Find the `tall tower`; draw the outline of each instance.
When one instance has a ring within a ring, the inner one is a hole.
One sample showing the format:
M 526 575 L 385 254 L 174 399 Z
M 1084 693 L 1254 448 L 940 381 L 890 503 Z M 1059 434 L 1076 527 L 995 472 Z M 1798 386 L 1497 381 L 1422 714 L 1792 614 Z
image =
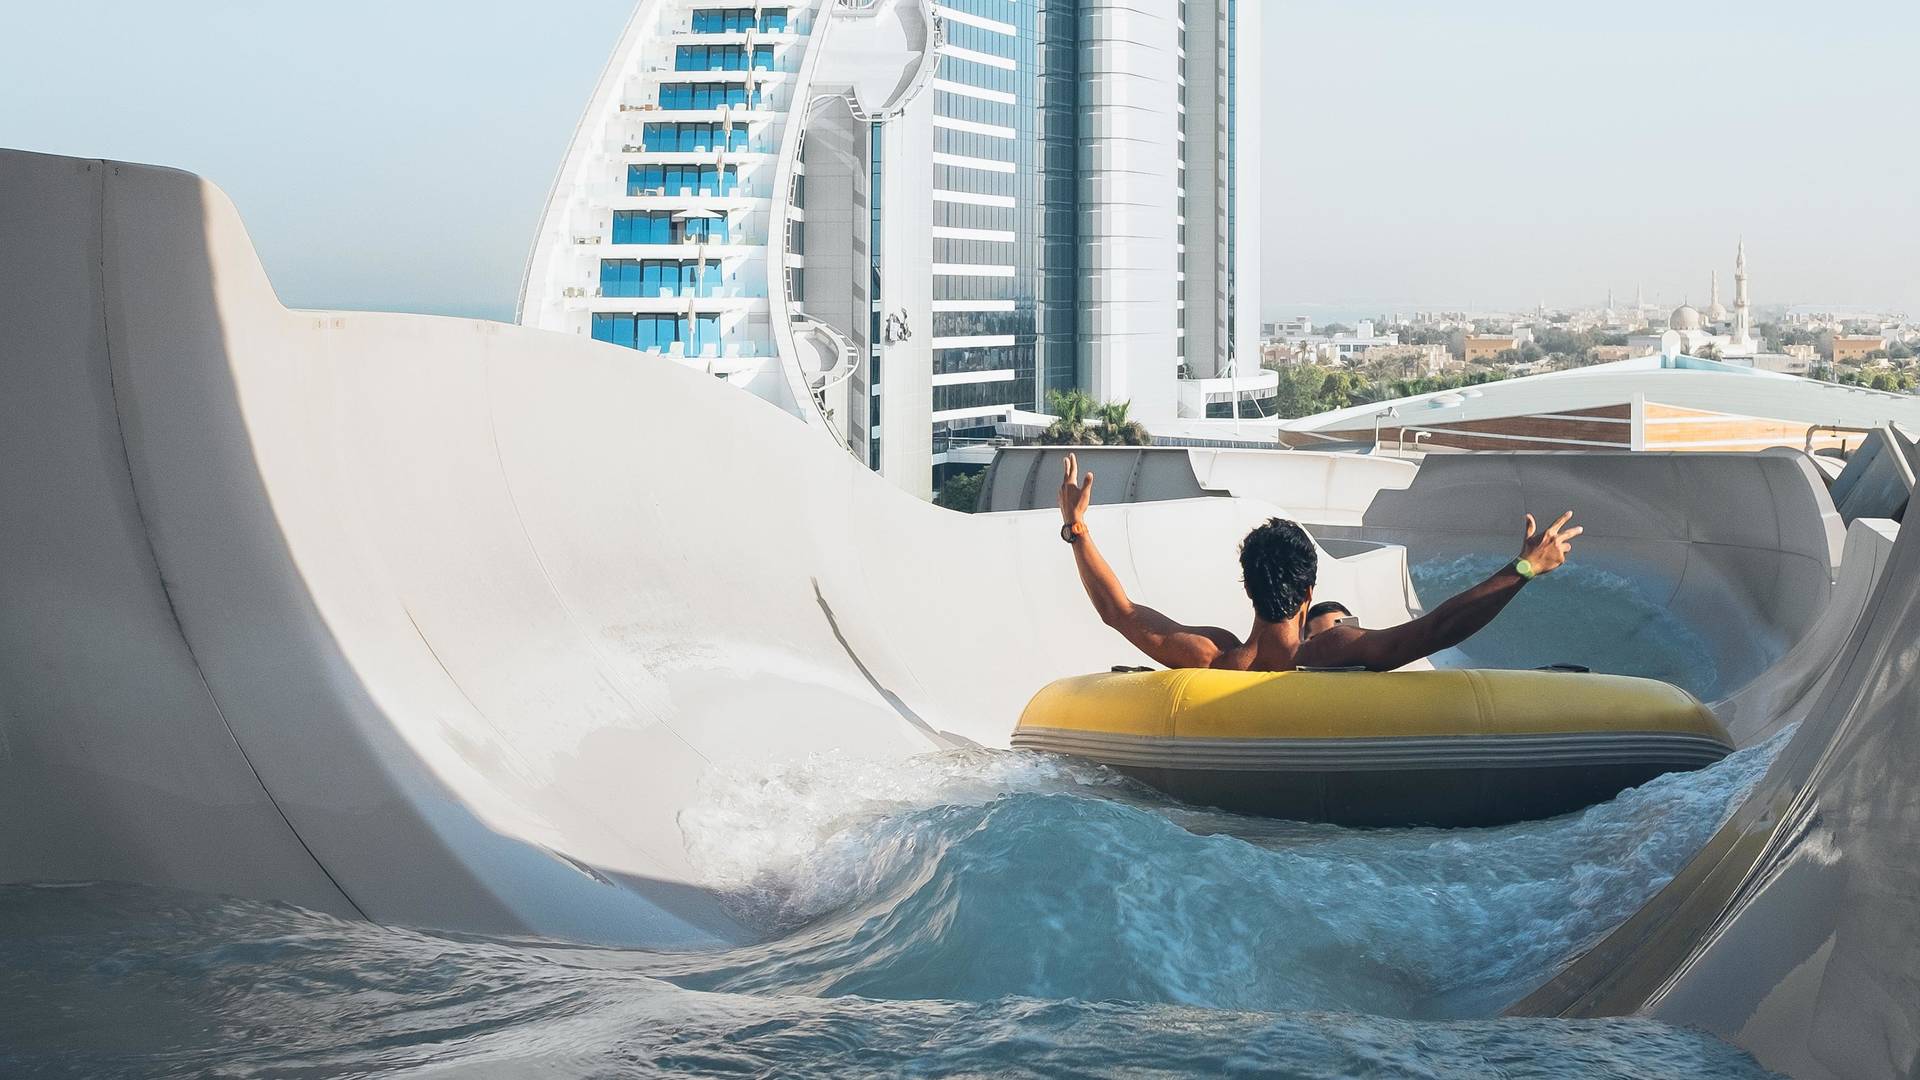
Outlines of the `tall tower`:
M 1743 238 L 1740 242 L 1736 259 L 1733 341 L 1736 347 L 1751 346 L 1753 342 L 1751 314 L 1746 257 Z
M 1237 197 L 1258 190 L 1259 4 L 1246 0 L 789 0 L 777 6 L 719 4 L 718 0 L 635 0 L 635 13 L 564 158 L 523 279 L 520 322 L 604 341 L 715 375 L 786 410 L 909 491 L 926 495 L 930 482 L 978 461 L 949 451 L 995 431 L 1015 411 L 1045 409 L 1048 390 L 1081 388 L 1107 401 L 1130 401 L 1140 420 L 1174 420 L 1202 382 L 1235 372 L 1258 383 L 1259 200 Z

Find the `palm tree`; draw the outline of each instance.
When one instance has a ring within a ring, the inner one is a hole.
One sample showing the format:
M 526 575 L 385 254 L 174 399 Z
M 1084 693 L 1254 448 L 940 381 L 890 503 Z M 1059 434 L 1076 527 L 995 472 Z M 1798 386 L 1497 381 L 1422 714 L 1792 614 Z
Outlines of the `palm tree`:
M 1099 420 L 1105 442 L 1112 445 L 1145 446 L 1152 444 L 1152 436 L 1140 422 L 1129 419 L 1130 401 L 1101 404 L 1095 410 L 1095 416 Z
M 1087 428 L 1086 423 L 1097 405 L 1088 394 L 1079 390 L 1062 391 L 1057 389 L 1048 391 L 1047 400 L 1049 410 L 1057 417 L 1042 435 L 1040 441 L 1048 445 L 1098 445 L 1104 440 Z

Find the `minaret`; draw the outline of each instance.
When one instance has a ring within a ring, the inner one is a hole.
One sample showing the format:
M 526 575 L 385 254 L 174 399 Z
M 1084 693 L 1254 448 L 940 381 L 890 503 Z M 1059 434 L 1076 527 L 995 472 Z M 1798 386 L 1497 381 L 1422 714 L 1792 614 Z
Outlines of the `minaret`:
M 1735 348 L 1750 348 L 1753 344 L 1752 327 L 1746 258 L 1743 238 L 1739 244 L 1735 272 L 1734 325 L 1732 335 Z

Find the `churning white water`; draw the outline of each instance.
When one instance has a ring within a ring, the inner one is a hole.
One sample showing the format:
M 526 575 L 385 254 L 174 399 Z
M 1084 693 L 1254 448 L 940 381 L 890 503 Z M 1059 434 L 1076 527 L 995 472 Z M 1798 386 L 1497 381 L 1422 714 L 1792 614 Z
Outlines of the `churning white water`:
M 605 1076 L 1109 1075 L 1454 1076 L 1757 1076 L 1753 1061 L 1712 1038 L 1645 1021 L 1488 1020 L 1639 905 L 1685 861 L 1764 770 L 1784 736 L 1700 772 L 1667 776 L 1576 816 L 1485 831 L 1354 830 L 1245 819 L 1170 803 L 1100 769 L 1037 755 L 965 750 L 882 764 L 830 757 L 754 774 L 715 775 L 682 821 L 695 861 L 764 942 L 719 953 L 677 954 L 488 940 L 348 922 L 288 907 L 117 885 L 0 887 L 0 1076 L 512 1075 Z

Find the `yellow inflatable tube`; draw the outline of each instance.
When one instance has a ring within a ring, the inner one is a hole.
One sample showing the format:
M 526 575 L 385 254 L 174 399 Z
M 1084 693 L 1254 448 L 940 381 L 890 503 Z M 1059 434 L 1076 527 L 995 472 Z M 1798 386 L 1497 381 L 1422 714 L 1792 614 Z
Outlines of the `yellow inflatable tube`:
M 1657 681 L 1621 676 L 1545 671 L 1447 670 L 1381 673 L 1308 671 L 1279 673 L 1174 670 L 1090 675 L 1059 680 L 1042 689 L 1026 707 L 1013 738 L 1015 748 L 1070 754 L 1107 765 L 1185 800 L 1248 813 L 1359 825 L 1488 825 L 1560 814 L 1599 802 L 1666 772 L 1701 768 L 1729 754 L 1732 742 L 1711 712 L 1686 691 Z

